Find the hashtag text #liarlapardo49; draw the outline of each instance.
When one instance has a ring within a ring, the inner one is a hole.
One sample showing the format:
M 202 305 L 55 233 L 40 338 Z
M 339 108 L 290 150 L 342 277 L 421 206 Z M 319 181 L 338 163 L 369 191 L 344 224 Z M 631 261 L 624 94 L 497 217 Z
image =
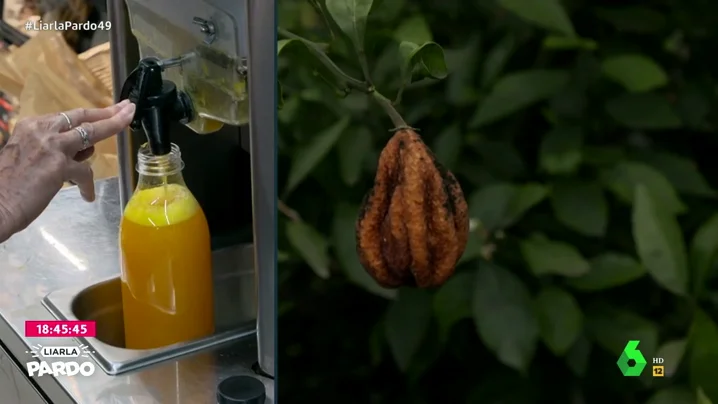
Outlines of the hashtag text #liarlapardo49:
M 55 21 L 49 22 L 28 20 L 25 24 L 26 31 L 87 31 L 106 30 L 110 30 L 112 25 L 111 21 L 91 22 L 78 23 L 69 21 Z

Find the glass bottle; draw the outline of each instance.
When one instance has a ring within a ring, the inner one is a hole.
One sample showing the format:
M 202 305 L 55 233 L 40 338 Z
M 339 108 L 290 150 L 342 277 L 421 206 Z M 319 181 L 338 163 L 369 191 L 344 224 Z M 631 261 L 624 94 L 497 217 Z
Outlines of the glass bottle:
M 126 349 L 151 349 L 200 338 L 210 335 L 214 332 L 214 315 L 211 253 L 209 228 L 203 211 L 183 180 L 182 171 L 184 167 L 179 148 L 173 143 L 169 155 L 157 156 L 152 154 L 146 143 L 138 150 L 137 170 L 139 174 L 136 190 L 126 205 L 120 225 L 120 244 L 122 268 L 121 278 Z

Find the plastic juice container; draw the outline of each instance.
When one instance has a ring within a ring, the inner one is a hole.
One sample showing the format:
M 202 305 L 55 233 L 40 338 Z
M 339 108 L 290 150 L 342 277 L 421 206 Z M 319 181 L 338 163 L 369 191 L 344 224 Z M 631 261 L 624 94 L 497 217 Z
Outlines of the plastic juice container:
M 178 147 L 173 144 L 171 154 L 164 156 L 153 156 L 145 144 L 138 153 L 138 186 L 125 208 L 120 227 L 122 298 L 125 333 L 125 347 L 129 349 L 152 349 L 209 336 L 214 332 L 214 308 L 210 238 L 207 222 L 201 207 L 185 184 L 181 173 L 183 166 Z

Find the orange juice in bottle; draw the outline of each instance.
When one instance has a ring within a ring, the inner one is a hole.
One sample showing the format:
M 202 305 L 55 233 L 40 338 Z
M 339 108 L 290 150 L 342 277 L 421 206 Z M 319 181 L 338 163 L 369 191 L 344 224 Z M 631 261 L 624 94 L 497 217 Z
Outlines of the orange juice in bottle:
M 172 143 L 170 154 L 155 157 L 146 144 L 139 149 L 137 169 L 139 174 L 137 188 L 125 207 L 120 226 L 120 244 L 122 267 L 122 297 L 125 333 L 125 346 L 129 349 L 151 349 L 204 337 L 214 333 L 214 310 L 210 237 L 206 218 L 200 206 L 184 182 L 182 175 L 183 164 L 179 148 Z

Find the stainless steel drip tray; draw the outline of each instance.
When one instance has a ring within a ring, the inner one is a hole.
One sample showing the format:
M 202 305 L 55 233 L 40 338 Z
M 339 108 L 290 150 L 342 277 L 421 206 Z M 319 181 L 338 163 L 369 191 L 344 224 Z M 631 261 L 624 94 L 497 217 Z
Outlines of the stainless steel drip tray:
M 216 333 L 210 337 L 151 350 L 133 350 L 124 348 L 124 330 L 121 297 L 121 285 L 119 277 L 110 278 L 93 284 L 64 289 L 50 293 L 44 298 L 42 303 L 58 320 L 71 320 L 96 321 L 96 336 L 91 338 L 76 338 L 80 343 L 88 346 L 90 354 L 102 369 L 109 375 L 117 375 L 181 356 L 254 335 L 256 331 L 256 320 L 248 315 L 242 316 L 241 313 L 252 313 L 251 308 L 243 308 L 237 307 L 241 302 L 236 301 L 238 295 L 237 282 L 242 283 L 245 279 L 234 279 L 238 276 L 246 275 L 251 279 L 253 273 L 215 279 Z M 235 296 L 233 303 L 230 307 L 220 298 Z M 233 294 L 222 290 L 226 288 L 234 288 Z M 232 318 L 229 322 L 224 316 Z

